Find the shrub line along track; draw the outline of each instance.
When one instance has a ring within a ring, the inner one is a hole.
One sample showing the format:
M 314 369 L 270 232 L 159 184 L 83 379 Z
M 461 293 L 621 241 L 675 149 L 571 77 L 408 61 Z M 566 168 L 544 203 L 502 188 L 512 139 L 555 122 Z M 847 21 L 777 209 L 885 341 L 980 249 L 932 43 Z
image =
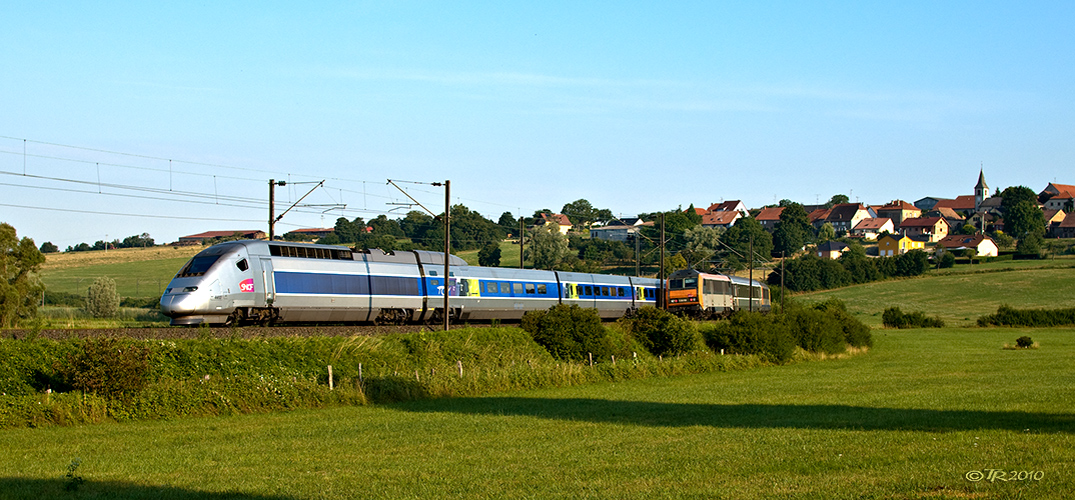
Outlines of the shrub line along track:
M 36 332 L 26 329 L 0 330 L 0 338 L 17 339 L 39 338 L 55 340 L 102 337 L 127 338 L 146 340 L 190 339 L 209 337 L 225 339 L 232 338 L 250 339 L 275 337 L 358 336 L 368 336 L 441 330 L 439 326 L 414 325 L 396 326 L 352 325 L 331 325 L 327 326 L 289 326 L 267 327 L 248 326 L 231 328 L 227 327 L 200 328 L 166 327 L 80 329 L 43 329 Z M 465 325 L 471 327 L 484 325 Z

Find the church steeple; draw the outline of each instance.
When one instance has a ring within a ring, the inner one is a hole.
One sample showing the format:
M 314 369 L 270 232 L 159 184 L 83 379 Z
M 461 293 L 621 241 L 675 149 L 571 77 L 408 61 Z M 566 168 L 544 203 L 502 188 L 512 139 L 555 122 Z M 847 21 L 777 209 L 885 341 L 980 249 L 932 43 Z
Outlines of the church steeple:
M 984 178 L 984 167 L 980 172 L 978 181 L 974 189 L 975 203 L 975 211 L 980 210 L 981 205 L 988 195 L 988 187 Z

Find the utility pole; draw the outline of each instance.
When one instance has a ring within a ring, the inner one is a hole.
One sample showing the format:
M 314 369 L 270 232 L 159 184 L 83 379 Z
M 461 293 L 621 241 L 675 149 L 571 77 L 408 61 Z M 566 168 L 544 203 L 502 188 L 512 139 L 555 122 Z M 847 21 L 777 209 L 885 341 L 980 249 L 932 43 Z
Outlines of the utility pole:
M 785 290 L 784 286 L 785 262 L 785 253 L 786 252 L 782 251 L 781 260 L 781 280 L 780 284 L 781 290 L 781 299 L 780 303 L 781 313 L 784 313 L 784 300 Z
M 519 269 L 524 269 L 524 230 L 525 232 L 524 218 L 520 215 L 519 222 L 519 240 L 520 256 Z
M 665 298 L 665 213 L 660 213 L 660 249 L 659 282 L 659 289 L 660 293 L 658 299 L 658 309 L 666 309 Z
M 749 288 L 750 292 L 749 305 L 749 312 L 753 312 L 753 305 L 754 291 L 753 282 L 754 284 L 753 275 L 753 262 L 754 258 L 753 249 L 753 234 L 751 234 L 749 242 L 749 253 L 748 257 L 749 261 Z
M 450 180 L 446 180 L 443 184 L 445 188 L 444 235 L 444 286 L 443 299 L 444 317 L 443 326 L 445 331 L 450 330 L 449 312 L 450 314 L 449 301 L 450 289 L 449 285 L 450 281 L 450 270 L 449 266 L 450 262 Z M 443 185 L 440 183 L 432 183 L 433 187 Z
M 269 228 L 268 237 L 269 241 L 273 241 L 275 236 L 274 231 L 274 225 L 276 221 L 276 218 L 274 214 L 275 194 L 275 186 L 286 186 L 286 181 L 281 181 L 277 182 L 273 179 L 269 179 Z

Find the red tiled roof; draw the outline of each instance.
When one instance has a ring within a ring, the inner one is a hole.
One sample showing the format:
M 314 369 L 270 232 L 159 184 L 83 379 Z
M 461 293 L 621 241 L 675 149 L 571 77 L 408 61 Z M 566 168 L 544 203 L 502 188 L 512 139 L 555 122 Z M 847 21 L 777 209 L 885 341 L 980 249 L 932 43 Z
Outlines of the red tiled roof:
M 729 225 L 735 222 L 742 214 L 737 211 L 718 211 L 714 212 L 708 212 L 703 216 L 702 225 Z
M 1059 227 L 1064 228 L 1075 228 L 1075 212 L 1067 214 L 1065 218 L 1059 225 Z
M 958 196 L 953 200 L 942 200 L 938 201 L 934 208 L 943 207 L 947 207 L 956 210 L 975 210 L 975 197 L 972 195 L 964 195 L 962 196 Z
M 228 231 L 211 231 L 180 237 L 180 239 L 208 239 L 220 237 L 229 237 L 238 234 L 245 237 L 253 237 L 259 233 L 264 233 L 263 231 L 257 230 L 232 230 Z
M 757 214 L 756 220 L 761 221 L 773 221 L 778 220 L 785 207 L 765 207 L 767 208 L 762 208 L 758 215 Z
M 945 248 L 958 248 L 962 247 L 975 248 L 983 241 L 987 239 L 991 241 L 993 240 L 987 236 L 981 235 L 950 235 L 943 238 L 937 242 L 937 245 Z
M 940 217 L 920 217 L 918 218 L 905 219 L 901 224 L 901 228 L 918 227 L 927 227 L 932 228 L 940 221 L 945 220 Z
M 902 200 L 893 200 L 887 204 L 878 208 L 877 210 L 920 210 L 912 204 Z
M 860 221 L 853 229 L 854 230 L 862 231 L 869 230 L 877 230 L 892 222 L 890 218 L 867 218 Z
M 818 220 L 822 220 L 827 218 L 830 212 L 829 209 L 820 208 L 816 209 L 808 214 L 808 220 L 812 223 Z
M 563 214 L 550 214 L 546 213 L 542 215 L 546 222 L 555 222 L 562 226 L 571 226 L 572 224 L 567 216 Z

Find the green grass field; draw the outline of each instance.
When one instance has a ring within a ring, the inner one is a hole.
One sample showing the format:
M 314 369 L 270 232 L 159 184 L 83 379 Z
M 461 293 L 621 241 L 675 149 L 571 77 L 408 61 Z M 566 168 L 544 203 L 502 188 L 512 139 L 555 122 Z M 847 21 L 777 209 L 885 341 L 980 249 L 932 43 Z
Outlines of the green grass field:
M 878 331 L 875 349 L 851 358 L 688 377 L 646 380 L 475 397 L 278 414 L 103 425 L 72 428 L 13 429 L 0 432 L 0 498 L 36 498 L 64 496 L 65 469 L 76 457 L 82 462 L 74 474 L 84 479 L 75 498 L 617 498 L 1066 498 L 1075 488 L 1075 393 L 1075 330 L 950 329 Z M 1026 333 L 1042 345 L 1038 350 L 1006 351 L 1001 346 Z M 1018 480 L 1021 470 L 1032 476 Z
M 930 316 L 939 316 L 950 326 L 973 326 L 979 316 L 994 313 L 1000 305 L 1006 304 L 1019 308 L 1068 308 L 1075 306 L 1075 259 L 1064 258 L 1055 260 L 1007 262 L 958 267 L 951 269 L 931 272 L 925 277 L 911 279 L 883 281 L 819 292 L 796 295 L 800 299 L 812 302 L 834 297 L 844 301 L 852 313 L 872 327 L 881 327 L 881 313 L 886 307 L 899 306 L 904 312 L 921 311 Z

